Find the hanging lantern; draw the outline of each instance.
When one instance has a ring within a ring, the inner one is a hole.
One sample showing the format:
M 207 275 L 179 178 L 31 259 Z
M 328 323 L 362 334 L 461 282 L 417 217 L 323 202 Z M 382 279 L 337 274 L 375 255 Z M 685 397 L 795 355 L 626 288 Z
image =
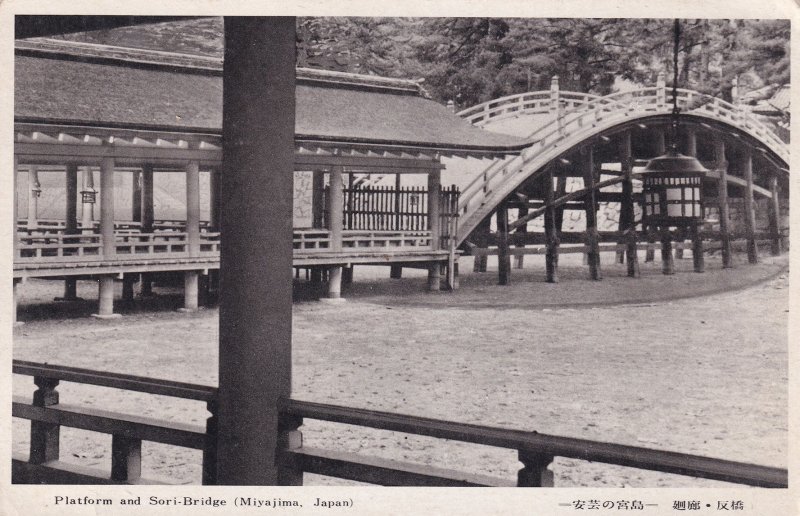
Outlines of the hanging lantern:
M 702 181 L 709 171 L 694 157 L 681 154 L 677 151 L 677 137 L 679 126 L 679 110 L 677 102 L 678 59 L 680 28 L 677 18 L 674 23 L 673 85 L 672 90 L 673 104 L 670 136 L 671 140 L 670 150 L 664 155 L 651 159 L 644 169 L 633 175 L 643 181 L 642 200 L 643 225 L 658 226 L 664 229 L 671 227 L 691 227 L 704 219 L 702 192 Z
M 82 199 L 82 203 L 87 204 L 95 204 L 96 202 L 97 191 L 93 187 L 89 186 L 80 192 Z
M 37 180 L 32 187 L 31 190 L 32 195 L 37 198 L 41 197 L 42 189 L 40 184 Z

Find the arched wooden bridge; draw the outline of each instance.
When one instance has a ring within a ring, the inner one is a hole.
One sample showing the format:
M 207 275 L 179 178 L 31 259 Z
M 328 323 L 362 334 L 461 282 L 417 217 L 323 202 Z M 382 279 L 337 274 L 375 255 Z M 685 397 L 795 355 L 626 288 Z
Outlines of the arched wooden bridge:
M 588 94 L 558 91 L 557 86 L 551 90 L 519 94 L 493 100 L 462 111 L 458 115 L 474 124 L 492 130 L 503 131 L 498 126 L 508 125 L 509 120 L 529 118 L 537 128 L 524 135 L 535 142 L 518 156 L 494 162 L 462 190 L 459 206 L 460 219 L 455 245 L 461 245 L 486 218 L 496 211 L 498 206 L 525 184 L 537 180 L 550 164 L 568 163 L 570 154 L 588 146 L 603 146 L 625 133 L 654 130 L 661 131 L 660 142 L 653 145 L 649 156 L 622 156 L 617 149 L 607 156 L 613 161 L 621 163 L 626 159 L 649 158 L 664 150 L 664 129 L 668 124 L 672 106 L 664 83 L 655 86 L 617 93 L 602 97 Z M 747 156 L 755 155 L 765 166 L 758 168 L 783 181 L 788 177 L 789 146 L 771 129 L 745 108 L 693 90 L 678 89 L 678 104 L 682 114 L 682 125 L 692 136 L 691 149 L 681 149 L 685 153 L 698 153 L 696 134 L 711 136 L 700 139 L 701 145 L 714 141 L 729 141 L 729 155 L 733 147 L 740 147 Z M 768 182 L 757 179 L 752 185 L 753 194 L 769 198 L 773 197 Z M 726 178 L 728 184 L 747 187 L 747 179 L 730 173 Z M 711 168 L 715 170 L 728 163 L 723 144 L 721 156 L 717 156 Z M 658 140 L 659 136 L 651 133 L 646 136 L 651 140 Z M 517 132 L 525 123 L 515 120 Z

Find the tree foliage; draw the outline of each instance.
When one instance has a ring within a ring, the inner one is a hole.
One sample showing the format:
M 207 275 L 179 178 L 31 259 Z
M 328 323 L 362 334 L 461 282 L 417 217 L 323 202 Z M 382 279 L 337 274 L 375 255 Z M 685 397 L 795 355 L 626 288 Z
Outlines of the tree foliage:
M 671 84 L 673 39 L 672 20 L 659 19 L 405 18 L 300 18 L 298 22 L 298 65 L 396 77 L 423 78 L 427 89 L 437 101 L 454 100 L 463 107 L 508 94 L 548 88 L 552 76 L 558 75 L 562 89 L 605 94 L 619 88 L 623 80 L 639 85 L 653 85 L 659 73 L 664 73 Z M 789 20 L 683 20 L 678 69 L 680 86 L 730 98 L 732 81 L 737 77 L 744 92 L 770 84 L 781 85 L 789 82 Z

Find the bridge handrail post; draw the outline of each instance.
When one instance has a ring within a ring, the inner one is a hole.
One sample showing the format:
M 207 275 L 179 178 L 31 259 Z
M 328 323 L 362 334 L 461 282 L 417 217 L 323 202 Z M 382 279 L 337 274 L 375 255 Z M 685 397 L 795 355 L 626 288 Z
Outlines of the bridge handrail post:
M 658 74 L 656 86 L 657 90 L 656 92 L 657 104 L 657 108 L 663 108 L 666 102 L 666 87 L 665 76 L 663 72 Z
M 549 109 L 552 115 L 556 118 L 560 116 L 559 109 L 560 95 L 559 76 L 555 74 L 551 79 L 550 90 Z

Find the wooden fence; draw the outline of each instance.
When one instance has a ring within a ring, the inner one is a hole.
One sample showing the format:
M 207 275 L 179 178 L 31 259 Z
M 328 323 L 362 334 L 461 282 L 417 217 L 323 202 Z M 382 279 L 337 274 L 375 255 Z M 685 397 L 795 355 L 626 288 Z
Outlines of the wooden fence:
M 788 487 L 788 471 L 783 469 L 652 449 L 506 429 L 287 399 L 283 399 L 280 406 L 282 439 L 278 442 L 293 443 L 279 452 L 280 478 L 302 483 L 303 472 L 383 485 L 428 486 L 500 486 L 545 487 L 554 485 L 552 472 L 548 467 L 557 456 L 755 486 L 779 488 Z M 14 360 L 14 374 L 32 376 L 37 387 L 31 402 L 15 396 L 12 409 L 13 417 L 31 420 L 30 456 L 14 455 L 12 459 L 12 482 L 18 483 L 87 484 L 120 483 L 156 483 L 141 478 L 141 442 L 148 441 L 203 450 L 203 484 L 216 484 L 216 391 L 213 387 Z M 515 480 L 494 478 L 428 466 L 367 457 L 360 454 L 303 447 L 298 432 L 305 418 L 515 450 L 522 465 Z M 61 404 L 56 388 L 61 380 L 205 402 L 210 413 L 204 428 L 84 407 Z M 112 435 L 111 473 L 59 461 L 59 439 L 61 425 Z

